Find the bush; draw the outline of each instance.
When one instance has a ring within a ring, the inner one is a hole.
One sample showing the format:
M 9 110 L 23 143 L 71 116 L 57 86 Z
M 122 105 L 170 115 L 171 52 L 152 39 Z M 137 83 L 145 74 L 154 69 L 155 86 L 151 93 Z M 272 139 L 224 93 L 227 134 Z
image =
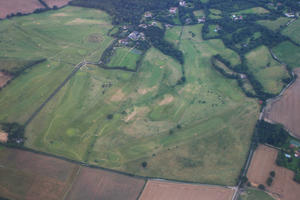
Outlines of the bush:
M 142 167 L 145 168 L 147 167 L 147 162 L 145 161 L 143 162 L 142 163 Z
M 270 174 L 270 176 L 274 178 L 276 174 L 275 171 L 271 171 Z
M 271 186 L 273 181 L 272 177 L 269 177 L 266 182 L 267 185 L 270 186 Z
M 261 184 L 257 187 L 260 188 L 258 189 L 265 190 L 265 186 L 262 184 Z

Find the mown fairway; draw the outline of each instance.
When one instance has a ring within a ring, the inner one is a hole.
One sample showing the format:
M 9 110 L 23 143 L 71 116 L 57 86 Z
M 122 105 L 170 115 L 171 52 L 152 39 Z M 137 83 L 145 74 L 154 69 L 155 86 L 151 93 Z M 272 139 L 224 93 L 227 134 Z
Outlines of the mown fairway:
M 97 61 L 104 50 L 113 39 L 106 36 L 107 31 L 111 28 L 108 15 L 103 12 L 95 10 L 72 7 L 68 7 L 57 11 L 50 11 L 38 15 L 34 14 L 28 16 L 15 18 L 11 20 L 7 20 L 1 21 L 0 32 L 0 57 L 1 69 L 5 69 L 12 72 L 37 59 L 45 58 L 48 60 L 28 70 L 16 79 L 0 93 L 0 121 L 15 121 L 23 124 L 28 118 L 67 76 L 72 70 L 74 66 L 85 58 L 91 61 Z
M 201 34 L 202 25 L 185 27 L 181 38 L 180 49 L 185 53 L 186 63 L 184 67 L 187 82 L 183 85 L 176 85 L 182 76 L 182 66 L 172 59 L 155 49 L 151 49 L 147 52 L 142 64 L 137 73 L 101 69 L 91 65 L 82 68 L 28 126 L 26 135 L 28 139 L 25 145 L 29 147 L 106 167 L 141 175 L 193 181 L 233 185 L 245 160 L 249 146 L 253 128 L 258 114 L 258 106 L 255 101 L 246 98 L 237 85 L 236 81 L 226 79 L 211 67 L 210 56 L 220 54 L 232 63 L 237 65 L 240 61 L 238 55 L 224 47 L 223 43 L 219 40 L 202 41 Z M 174 28 L 175 33 L 168 33 L 174 38 L 180 39 L 178 28 Z M 147 168 L 140 166 L 143 161 L 147 162 Z
M 269 93 L 276 94 L 280 92 L 284 86 L 286 84 L 281 80 L 289 77 L 289 75 L 285 67 L 273 59 L 267 47 L 263 46 L 260 46 L 252 51 L 246 55 L 247 62 L 250 70 L 261 84 L 263 85 L 264 91 Z

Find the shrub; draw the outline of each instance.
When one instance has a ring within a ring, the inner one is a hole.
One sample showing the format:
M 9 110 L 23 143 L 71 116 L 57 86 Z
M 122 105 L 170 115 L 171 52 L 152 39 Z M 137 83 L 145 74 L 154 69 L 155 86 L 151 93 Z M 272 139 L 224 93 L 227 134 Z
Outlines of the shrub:
M 145 168 L 147 167 L 147 162 L 145 161 L 143 162 L 142 163 L 142 167 Z
M 276 174 L 275 171 L 271 171 L 270 174 L 270 176 L 274 178 Z
M 265 186 L 262 184 L 261 184 L 257 187 L 260 188 L 258 189 L 265 190 Z
M 273 181 L 272 177 L 269 177 L 266 182 L 267 185 L 270 186 L 271 186 Z

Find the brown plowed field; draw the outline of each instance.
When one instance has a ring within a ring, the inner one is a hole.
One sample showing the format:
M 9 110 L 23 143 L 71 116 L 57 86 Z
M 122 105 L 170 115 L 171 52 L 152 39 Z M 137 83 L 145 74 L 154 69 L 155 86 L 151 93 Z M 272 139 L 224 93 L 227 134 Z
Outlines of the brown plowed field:
M 15 14 L 19 12 L 24 14 L 31 13 L 35 10 L 39 8 L 43 8 L 44 6 L 37 0 L 0 0 L 0 19 L 6 18 L 7 15 L 10 14 L 14 13 Z
M 260 145 L 255 152 L 249 169 L 247 174 L 248 178 L 252 185 L 257 186 L 261 184 L 265 185 L 267 190 L 274 195 L 278 197 L 282 200 L 299 200 L 300 194 L 300 185 L 293 181 L 294 173 L 288 169 L 277 166 L 275 162 L 277 157 L 277 150 L 263 145 Z M 275 171 L 276 174 L 271 187 L 266 186 L 266 181 L 271 171 Z
M 288 88 L 280 99 L 274 102 L 267 106 L 265 114 L 265 118 L 272 121 L 283 124 L 289 131 L 293 133 L 293 135 L 299 138 L 300 138 L 300 68 L 296 68 L 295 72 L 298 76 L 298 77 L 294 84 Z
M 51 8 L 55 7 L 53 6 L 61 7 L 68 4 L 71 0 L 44 0 L 45 3 Z
M 82 199 L 94 200 L 98 199 L 105 200 L 135 200 L 138 196 L 141 191 L 145 183 L 144 179 L 138 179 L 127 176 L 105 171 L 96 169 L 86 168 L 84 166 L 81 170 L 76 181 L 73 186 L 73 187 L 68 196 L 67 199 L 72 200 L 84 200 Z
M 189 184 L 169 182 L 163 181 L 150 180 L 148 181 L 144 190 L 139 200 L 197 200 L 231 200 L 235 190 L 216 186 L 206 186 Z
M 79 167 L 74 164 L 61 160 L 24 151 L 12 149 L 0 149 L 0 196 L 12 199 L 22 200 L 20 199 L 41 200 L 39 199 L 48 200 L 54 200 L 59 199 L 64 196 L 73 180 Z
M 6 86 L 6 84 L 12 77 L 3 73 L 4 72 L 0 72 L 0 88 L 2 88 L 5 84 Z

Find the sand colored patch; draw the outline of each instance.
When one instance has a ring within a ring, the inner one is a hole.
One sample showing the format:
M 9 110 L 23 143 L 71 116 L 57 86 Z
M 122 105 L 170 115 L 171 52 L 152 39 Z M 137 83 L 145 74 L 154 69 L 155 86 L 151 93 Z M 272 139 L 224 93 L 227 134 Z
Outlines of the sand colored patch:
M 8 140 L 8 134 L 5 132 L 0 132 L 0 143 L 6 143 Z
M 56 17 L 61 17 L 70 16 L 68 14 L 64 13 L 54 13 L 56 14 L 52 14 L 51 16 Z
M 79 18 L 77 18 L 71 21 L 66 23 L 66 25 L 73 25 L 88 24 L 93 24 L 102 25 L 104 24 L 100 21 L 96 20 L 85 19 Z
M 114 102 L 118 102 L 122 100 L 124 100 L 122 99 L 126 96 L 125 95 L 122 91 L 122 89 L 119 89 L 111 98 L 110 100 Z
M 299 138 L 300 138 L 300 103 L 300 68 L 296 68 L 295 72 L 298 76 L 298 77 L 294 83 L 286 90 L 280 98 L 275 100 L 275 101 L 269 103 L 266 108 L 265 113 L 265 119 L 275 122 L 283 124 L 293 135 Z
M 184 92 L 193 94 L 197 94 L 199 92 L 200 86 L 195 84 L 188 84 L 186 85 L 177 92 L 180 94 L 182 94 Z
M 2 72 L 0 72 L 0 88 L 7 84 L 8 81 L 11 80 L 12 77 Z
M 172 95 L 168 94 L 166 95 L 165 95 L 163 100 L 159 102 L 159 104 L 160 106 L 170 104 L 172 101 L 173 103 L 174 97 Z
M 127 122 L 133 119 L 136 115 L 141 116 L 143 116 L 151 110 L 147 107 L 134 107 L 134 111 L 132 112 L 126 117 L 124 121 Z
M 234 190 L 229 188 L 214 186 L 208 186 L 188 184 L 171 182 L 151 180 L 148 181 L 144 190 L 139 200 L 231 200 L 234 194 Z
M 138 92 L 140 95 L 144 95 L 155 90 L 156 88 L 157 90 L 157 86 L 154 86 L 150 88 L 140 88 L 139 87 Z
M 259 146 L 255 152 L 249 169 L 247 175 L 249 180 L 253 186 L 258 186 L 259 184 L 263 184 L 266 186 L 266 190 L 272 194 L 272 195 L 277 197 L 282 200 L 299 200 L 300 194 L 300 184 L 296 183 L 293 179 L 294 175 L 294 172 L 285 168 L 276 165 L 276 160 L 278 152 L 276 149 L 268 147 L 263 145 L 259 145 Z M 270 188 L 266 185 L 266 181 L 271 171 L 275 171 L 276 175 Z

